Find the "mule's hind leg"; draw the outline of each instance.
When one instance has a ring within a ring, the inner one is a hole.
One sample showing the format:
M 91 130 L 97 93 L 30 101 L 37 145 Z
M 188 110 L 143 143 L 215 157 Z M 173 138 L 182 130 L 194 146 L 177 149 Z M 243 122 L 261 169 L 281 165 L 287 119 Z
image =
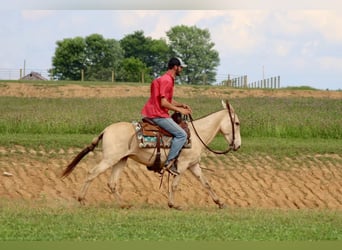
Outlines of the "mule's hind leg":
M 84 203 L 84 199 L 89 187 L 92 182 L 98 175 L 102 173 L 107 169 L 112 166 L 112 163 L 108 161 L 103 159 L 103 160 L 88 172 L 88 175 L 86 180 L 82 188 L 78 197 L 78 201 L 82 203 Z
M 123 169 L 126 165 L 127 163 L 127 159 L 125 158 L 121 160 L 118 163 L 113 166 L 112 173 L 109 180 L 108 185 L 108 186 L 110 190 L 114 195 L 119 204 L 120 204 L 121 208 L 128 208 L 132 206 L 128 204 L 122 199 L 122 198 L 118 190 L 118 181 L 121 173 Z
M 199 180 L 209 193 L 214 202 L 220 207 L 218 208 L 224 208 L 225 206 L 223 202 L 221 201 L 220 200 L 214 191 L 205 177 L 203 173 L 199 163 L 198 163 L 189 168 L 191 171 L 198 180 L 199 178 Z

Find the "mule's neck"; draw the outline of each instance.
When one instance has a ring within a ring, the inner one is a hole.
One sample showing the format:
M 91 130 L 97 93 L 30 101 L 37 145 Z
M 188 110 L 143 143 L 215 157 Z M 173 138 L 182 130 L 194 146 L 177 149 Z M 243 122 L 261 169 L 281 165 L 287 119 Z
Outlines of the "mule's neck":
M 220 110 L 222 111 L 218 111 L 200 119 L 194 121 L 194 125 L 199 135 L 203 141 L 207 144 L 208 144 L 212 141 L 219 131 L 221 122 L 224 117 L 224 115 L 228 115 L 226 110 Z

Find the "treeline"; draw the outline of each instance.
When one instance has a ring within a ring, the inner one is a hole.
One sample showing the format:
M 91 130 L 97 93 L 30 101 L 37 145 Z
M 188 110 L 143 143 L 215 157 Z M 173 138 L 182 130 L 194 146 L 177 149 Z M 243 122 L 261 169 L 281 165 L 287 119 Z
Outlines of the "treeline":
M 136 31 L 125 36 L 120 40 L 104 38 L 101 34 L 94 34 L 84 37 L 67 38 L 56 42 L 57 46 L 52 61 L 52 68 L 49 74 L 56 80 L 85 80 L 110 81 L 112 80 L 126 82 L 140 82 L 143 76 L 145 81 L 149 81 L 165 72 L 169 58 L 176 56 L 181 58 L 189 66 L 183 70 L 182 75 L 178 79 L 181 83 L 190 84 L 210 84 L 215 82 L 216 73 L 216 69 L 219 64 L 219 54 L 214 48 L 214 44 L 211 40 L 209 30 L 205 29 L 201 29 L 195 26 L 187 26 L 182 25 L 173 27 L 166 33 L 167 39 L 154 39 L 144 35 L 144 31 Z

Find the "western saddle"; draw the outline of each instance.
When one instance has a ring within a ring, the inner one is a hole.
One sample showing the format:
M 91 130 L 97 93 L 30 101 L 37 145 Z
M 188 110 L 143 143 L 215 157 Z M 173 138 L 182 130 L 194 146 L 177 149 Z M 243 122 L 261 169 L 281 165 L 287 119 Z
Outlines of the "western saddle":
M 139 122 L 142 132 L 143 137 L 144 136 L 151 137 L 155 137 L 156 139 L 156 156 L 153 164 L 148 166 L 147 167 L 148 170 L 160 173 L 162 172 L 163 168 L 161 165 L 161 161 L 160 156 L 161 158 L 160 148 L 166 148 L 163 144 L 162 138 L 165 136 L 168 137 L 172 137 L 174 136 L 164 129 L 160 127 L 155 123 L 154 123 L 152 119 L 145 117 L 143 117 L 141 122 Z M 190 141 L 190 131 L 188 127 L 188 124 L 185 117 L 182 116 L 181 113 L 176 112 L 171 116 L 173 120 L 183 128 L 187 134 L 188 145 Z

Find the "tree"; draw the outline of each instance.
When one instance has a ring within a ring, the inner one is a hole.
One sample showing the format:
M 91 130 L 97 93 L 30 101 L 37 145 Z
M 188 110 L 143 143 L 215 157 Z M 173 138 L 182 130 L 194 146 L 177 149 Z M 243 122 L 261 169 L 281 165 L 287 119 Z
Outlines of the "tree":
M 97 34 L 93 34 L 85 38 L 77 37 L 73 39 L 66 39 L 57 42 L 57 47 L 52 62 L 53 66 L 52 73 L 55 78 L 61 80 L 81 80 L 81 71 L 84 70 L 85 74 L 85 80 L 100 80 L 109 81 L 112 75 L 112 71 L 118 68 L 120 63 L 123 58 L 123 51 L 120 46 L 119 42 L 113 39 L 104 39 L 102 35 Z
M 111 77 L 113 71 L 118 68 L 121 61 L 123 57 L 123 51 L 120 46 L 119 42 L 113 39 L 104 39 L 102 35 L 97 34 L 93 34 L 85 38 L 86 46 L 86 59 L 85 68 L 86 80 L 109 80 Z
M 80 37 L 78 37 L 71 39 L 65 39 L 62 41 L 56 41 L 57 47 L 55 51 L 55 54 L 52 59 L 52 66 L 53 64 L 52 73 L 53 77 L 59 80 L 81 80 L 81 69 L 83 69 L 86 58 L 85 48 L 86 46 L 84 39 Z
M 149 73 L 151 77 L 155 77 L 159 75 L 166 70 L 166 65 L 167 61 L 170 56 L 170 50 L 165 40 L 161 39 L 153 39 L 150 37 L 145 37 L 143 31 L 136 31 L 132 34 L 127 35 L 122 39 L 120 40 L 120 44 L 124 51 L 124 58 L 134 58 L 138 59 L 146 65 L 150 69 Z
M 181 25 L 173 27 L 168 31 L 166 32 L 169 42 L 169 46 L 173 52 L 174 55 L 181 57 L 184 62 L 189 66 L 183 70 L 181 77 L 181 81 L 190 84 L 210 84 L 215 82 L 216 72 L 216 68 L 219 64 L 219 54 L 214 48 L 215 44 L 211 40 L 209 31 L 206 29 L 200 29 L 195 26 L 188 27 L 188 26 Z
M 142 82 L 142 80 L 147 81 L 148 81 L 152 80 L 148 77 L 149 71 L 148 67 L 139 59 L 132 57 L 128 58 L 124 58 L 119 68 L 118 74 L 117 78 L 121 81 L 126 82 Z M 141 78 L 144 77 L 144 79 Z
M 150 53 L 146 65 L 152 69 L 151 74 L 152 77 L 156 77 L 159 76 L 167 70 L 167 63 L 171 56 L 171 51 L 169 47 L 164 39 L 160 39 L 156 40 L 151 40 L 149 48 Z

